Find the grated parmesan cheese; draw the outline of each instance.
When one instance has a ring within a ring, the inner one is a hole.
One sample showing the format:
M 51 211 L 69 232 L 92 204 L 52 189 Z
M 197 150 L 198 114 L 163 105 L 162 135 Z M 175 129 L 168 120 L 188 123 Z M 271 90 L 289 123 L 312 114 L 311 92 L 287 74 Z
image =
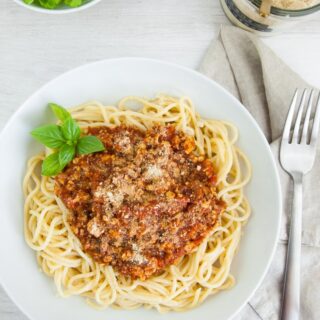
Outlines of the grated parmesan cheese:
M 163 174 L 163 173 L 162 169 L 155 165 L 150 165 L 147 170 L 146 173 L 146 177 L 149 178 L 161 177 Z
M 320 0 L 273 0 L 272 3 L 273 6 L 278 8 L 285 9 L 294 10 L 298 10 L 311 7 L 316 5 L 320 3 Z
M 145 256 L 141 254 L 139 246 L 135 243 L 133 243 L 132 246 L 133 254 L 132 261 L 137 264 L 141 264 L 149 262 L 148 261 Z
M 99 223 L 98 222 L 96 218 L 94 218 L 90 220 L 87 226 L 87 229 L 89 233 L 97 238 L 104 232 L 104 226 Z
M 124 194 L 119 189 L 117 193 L 112 193 L 111 191 L 107 191 L 110 189 L 108 187 L 106 188 L 100 185 L 94 194 L 94 196 L 99 198 L 102 197 L 104 201 L 105 205 L 109 203 L 116 207 L 119 207 L 122 203 L 124 199 Z

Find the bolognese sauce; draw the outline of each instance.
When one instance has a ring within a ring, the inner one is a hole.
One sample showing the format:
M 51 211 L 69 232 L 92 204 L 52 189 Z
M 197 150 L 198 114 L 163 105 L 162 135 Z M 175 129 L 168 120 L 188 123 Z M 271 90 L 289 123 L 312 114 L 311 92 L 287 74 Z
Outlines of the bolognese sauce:
M 106 151 L 77 157 L 55 179 L 55 193 L 69 210 L 68 221 L 74 234 L 79 238 L 83 248 L 95 261 L 112 266 L 120 273 L 131 278 L 143 280 L 160 273 L 168 266 L 177 262 L 179 258 L 189 253 L 200 244 L 213 228 L 225 205 L 217 196 L 216 185 L 216 176 L 211 161 L 203 156 L 196 155 L 194 140 L 171 125 L 157 125 L 146 131 L 124 125 L 115 127 L 89 127 L 86 134 L 97 136 L 105 144 Z

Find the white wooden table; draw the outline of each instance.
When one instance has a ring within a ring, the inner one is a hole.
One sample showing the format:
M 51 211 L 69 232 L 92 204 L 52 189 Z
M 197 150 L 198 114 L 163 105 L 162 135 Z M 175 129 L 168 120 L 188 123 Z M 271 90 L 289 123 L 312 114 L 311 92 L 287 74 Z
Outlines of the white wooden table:
M 54 16 L 35 13 L 18 6 L 11 0 L 0 0 L 0 129 L 24 100 L 47 81 L 68 70 L 88 62 L 107 58 L 125 56 L 141 56 L 162 59 L 181 64 L 196 69 L 210 42 L 217 36 L 220 25 L 229 23 L 220 7 L 219 0 L 104 0 L 98 5 L 80 13 L 68 15 Z M 282 35 L 264 39 L 289 65 L 313 85 L 320 87 L 320 16 L 319 18 L 299 25 Z M 26 320 L 26 318 L 9 299 L 0 286 L 0 320 Z M 252 310 L 252 320 L 258 318 Z

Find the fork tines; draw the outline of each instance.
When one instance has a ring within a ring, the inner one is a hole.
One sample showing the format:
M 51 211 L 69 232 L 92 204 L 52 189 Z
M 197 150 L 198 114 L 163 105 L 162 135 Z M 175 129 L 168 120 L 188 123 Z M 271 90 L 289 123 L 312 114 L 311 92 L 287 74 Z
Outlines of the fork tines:
M 319 133 L 320 115 L 320 93 L 316 93 L 314 89 L 303 89 L 302 95 L 297 88 L 294 94 L 285 125 L 282 139 L 291 144 L 315 144 Z M 311 126 L 310 118 L 312 118 L 312 114 L 314 114 L 313 119 L 313 125 Z M 293 121 L 294 115 L 295 117 L 295 121 Z M 307 108 L 305 112 L 305 107 Z

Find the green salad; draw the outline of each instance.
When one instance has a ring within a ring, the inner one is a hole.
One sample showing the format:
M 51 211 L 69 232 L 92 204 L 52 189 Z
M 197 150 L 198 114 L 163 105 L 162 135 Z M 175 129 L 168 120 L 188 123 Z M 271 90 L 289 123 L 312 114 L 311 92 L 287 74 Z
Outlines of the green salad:
M 61 6 L 61 5 L 65 5 L 71 7 L 78 7 L 84 4 L 85 0 L 22 0 L 27 4 L 32 4 L 37 5 L 43 7 L 47 9 L 55 9 Z

